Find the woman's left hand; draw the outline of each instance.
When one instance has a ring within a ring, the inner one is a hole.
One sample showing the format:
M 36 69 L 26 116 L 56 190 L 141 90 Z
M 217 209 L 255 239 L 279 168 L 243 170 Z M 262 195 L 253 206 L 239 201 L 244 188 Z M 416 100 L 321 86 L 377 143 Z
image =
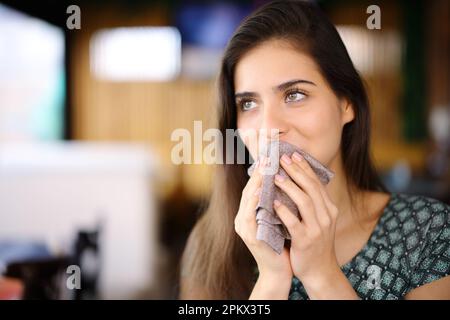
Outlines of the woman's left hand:
M 306 160 L 299 153 L 295 153 L 290 157 L 283 154 L 280 163 L 291 179 L 276 175 L 275 184 L 289 196 L 297 206 L 302 219 L 297 218 L 286 206 L 275 200 L 274 207 L 276 212 L 289 231 L 291 238 L 290 258 L 292 270 L 295 276 L 301 280 L 306 289 L 312 283 L 321 283 L 332 280 L 339 268 L 335 252 L 335 233 L 338 210 L 329 197 L 324 187 Z

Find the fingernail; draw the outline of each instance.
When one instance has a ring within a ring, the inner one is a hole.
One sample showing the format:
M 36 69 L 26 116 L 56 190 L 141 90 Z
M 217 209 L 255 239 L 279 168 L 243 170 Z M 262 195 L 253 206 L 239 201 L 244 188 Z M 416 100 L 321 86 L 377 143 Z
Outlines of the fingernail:
M 276 208 L 280 206 L 281 204 L 282 203 L 278 200 L 274 200 L 274 207 Z
M 265 169 L 264 170 L 265 166 L 265 159 L 266 158 L 262 157 L 260 159 L 258 170 L 259 168 L 259 173 L 263 174 Z
M 288 164 L 288 165 L 292 163 L 292 161 L 286 154 L 282 154 L 284 155 L 281 157 L 281 159 L 284 163 Z
M 260 167 L 264 167 L 264 157 L 260 157 L 259 160 L 259 165 Z
M 295 159 L 298 161 L 302 161 L 303 159 L 303 158 L 298 152 L 294 152 L 293 157 Z
M 278 182 L 283 182 L 285 179 L 286 178 L 278 174 L 277 175 L 276 173 L 275 178 Z

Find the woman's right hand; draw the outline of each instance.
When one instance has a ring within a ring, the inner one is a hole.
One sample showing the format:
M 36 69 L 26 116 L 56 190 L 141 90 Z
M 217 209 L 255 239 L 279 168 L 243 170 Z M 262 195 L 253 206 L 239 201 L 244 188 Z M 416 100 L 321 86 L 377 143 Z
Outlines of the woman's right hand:
M 256 207 L 258 203 L 260 195 L 264 167 L 268 166 L 268 161 L 266 157 L 259 159 L 254 171 L 243 191 L 238 212 L 234 222 L 235 226 L 235 230 L 244 242 L 253 256 L 258 266 L 259 276 L 257 282 L 250 298 L 259 299 L 287 299 L 293 275 L 289 255 L 288 249 L 284 248 L 281 254 L 277 254 L 270 246 L 263 241 L 256 239 L 256 232 L 257 228 L 256 217 Z

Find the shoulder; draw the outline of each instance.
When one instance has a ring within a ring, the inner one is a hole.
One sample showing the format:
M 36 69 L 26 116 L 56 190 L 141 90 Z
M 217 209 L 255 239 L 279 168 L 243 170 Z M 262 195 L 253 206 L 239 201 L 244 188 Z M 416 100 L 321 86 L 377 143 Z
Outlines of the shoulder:
M 446 277 L 450 274 L 450 205 L 434 198 L 421 195 L 401 193 L 392 193 L 380 222 L 380 239 L 386 242 L 391 251 L 398 259 L 398 264 L 400 271 L 407 283 L 407 288 L 404 293 L 408 292 L 424 285 Z
M 388 211 L 394 215 L 400 221 L 414 218 L 419 225 L 432 222 L 435 225 L 444 225 L 449 223 L 450 211 L 450 205 L 447 204 L 441 201 L 427 196 L 402 193 L 392 193 L 387 207 Z
M 447 250 L 450 246 L 450 206 L 443 202 L 427 196 L 402 193 L 392 193 L 389 202 L 384 211 L 378 227 L 382 238 L 386 240 L 390 247 L 407 260 L 407 265 L 410 270 L 414 270 L 424 262 L 427 263 L 435 257 L 450 254 Z
M 434 241 L 439 237 L 443 240 L 450 240 L 450 235 L 447 234 L 450 232 L 450 206 L 443 202 L 433 198 L 421 195 L 417 195 L 402 193 L 392 193 L 391 198 L 386 208 L 386 212 L 383 223 L 389 230 L 396 229 L 400 231 L 403 237 L 406 237 L 415 235 L 415 238 L 420 239 L 429 243 Z
M 450 206 L 443 202 L 430 197 L 419 195 L 414 195 L 402 193 L 396 193 L 395 197 L 397 201 L 394 203 L 393 208 L 395 211 L 404 206 L 409 212 L 409 216 L 413 217 L 419 225 L 428 225 L 430 229 L 442 228 L 450 225 Z M 398 214 L 401 214 L 401 209 Z
M 390 194 L 398 200 L 398 202 L 402 202 L 407 204 L 411 206 L 417 210 L 426 207 L 432 208 L 432 211 L 442 211 L 449 210 L 450 206 L 442 201 L 426 196 L 414 194 L 400 193 L 394 193 Z
M 394 200 L 391 205 L 393 217 L 399 223 L 404 246 L 406 250 L 405 257 L 411 272 L 410 289 L 415 288 L 442 278 L 448 276 L 450 272 L 450 206 L 442 201 L 426 196 L 397 193 Z
M 371 192 L 367 196 L 369 207 L 368 211 L 372 213 L 370 216 L 374 219 L 383 218 L 380 220 L 390 220 L 394 217 L 397 222 L 416 217 L 420 223 L 432 220 L 434 219 L 436 223 L 444 223 L 447 219 L 447 223 L 450 216 L 450 205 L 433 198 L 421 195 L 396 192 L 389 193 L 375 192 Z

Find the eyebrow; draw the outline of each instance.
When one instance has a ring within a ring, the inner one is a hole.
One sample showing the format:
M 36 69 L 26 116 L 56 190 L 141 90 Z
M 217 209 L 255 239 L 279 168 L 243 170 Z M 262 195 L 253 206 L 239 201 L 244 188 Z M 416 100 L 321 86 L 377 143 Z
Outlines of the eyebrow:
M 310 81 L 302 79 L 295 79 L 283 83 L 276 86 L 271 89 L 274 91 L 283 91 L 292 86 L 299 83 L 308 84 L 316 86 L 316 84 Z M 259 94 L 255 92 L 251 92 L 245 91 L 247 92 L 240 92 L 235 94 L 235 98 L 250 97 L 254 97 L 259 96 Z

